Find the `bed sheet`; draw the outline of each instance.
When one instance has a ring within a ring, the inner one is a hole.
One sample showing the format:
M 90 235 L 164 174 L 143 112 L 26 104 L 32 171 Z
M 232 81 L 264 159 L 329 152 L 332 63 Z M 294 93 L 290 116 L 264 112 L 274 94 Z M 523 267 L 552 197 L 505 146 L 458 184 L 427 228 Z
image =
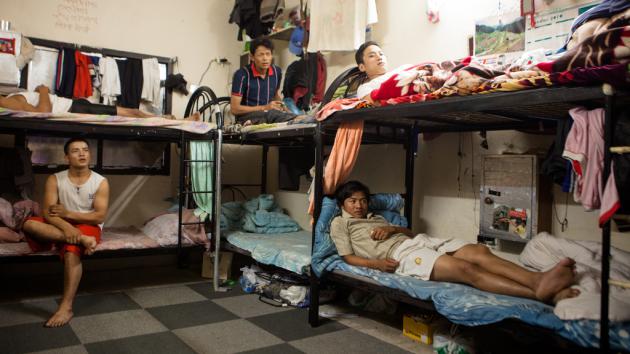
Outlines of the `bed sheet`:
M 302 231 L 278 234 L 261 234 L 238 231 L 229 231 L 223 234 L 228 242 L 237 247 L 250 252 L 252 257 L 257 261 L 266 264 L 272 265 L 300 274 L 306 274 L 311 261 L 311 243 L 312 235 L 310 231 L 300 230 Z
M 386 287 L 402 290 L 412 297 L 424 300 L 432 301 L 437 311 L 454 323 L 470 326 L 484 325 L 512 318 L 520 320 L 526 323 L 550 329 L 564 337 L 586 347 L 599 347 L 599 320 L 579 320 L 563 321 L 553 313 L 553 307 L 540 302 L 528 299 L 495 294 L 479 290 L 465 285 L 445 282 L 424 281 L 416 278 L 386 273 L 367 268 L 351 266 L 344 262 L 338 254 L 329 234 L 330 221 L 339 211 L 334 199 L 324 198 L 321 214 L 316 226 L 316 237 L 312 260 L 312 268 L 319 277 L 330 271 L 340 270 L 371 279 Z M 610 337 L 611 347 L 630 351 L 630 322 L 612 322 L 610 329 Z

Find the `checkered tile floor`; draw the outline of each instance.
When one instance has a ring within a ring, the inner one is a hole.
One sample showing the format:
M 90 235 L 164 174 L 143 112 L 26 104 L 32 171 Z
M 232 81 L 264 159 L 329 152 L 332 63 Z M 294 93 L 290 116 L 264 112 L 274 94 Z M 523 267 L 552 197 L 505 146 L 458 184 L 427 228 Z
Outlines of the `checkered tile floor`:
M 42 323 L 55 311 L 59 297 L 0 304 L 0 352 L 7 354 L 32 352 L 49 353 L 242 353 L 385 353 L 431 352 L 402 336 L 399 330 L 363 318 L 335 321 L 325 319 L 320 327 L 312 328 L 308 325 L 306 309 L 278 308 L 260 302 L 255 295 L 245 294 L 238 288 L 226 293 L 215 293 L 208 281 L 191 284 L 168 285 L 150 288 L 139 288 L 103 293 L 79 295 L 76 299 L 74 308 L 75 316 L 70 325 L 53 329 L 43 328 Z

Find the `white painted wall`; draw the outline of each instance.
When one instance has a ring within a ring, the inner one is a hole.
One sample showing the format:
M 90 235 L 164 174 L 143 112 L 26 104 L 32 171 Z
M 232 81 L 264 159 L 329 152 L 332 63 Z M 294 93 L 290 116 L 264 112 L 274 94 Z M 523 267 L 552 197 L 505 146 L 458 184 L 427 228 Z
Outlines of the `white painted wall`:
M 12 29 L 28 36 L 167 57 L 175 57 L 179 59 L 174 71 L 182 73 L 189 83 L 197 84 L 209 61 L 217 57 L 225 57 L 232 63 L 232 67 L 212 65 L 201 84 L 209 86 L 220 95 L 225 95 L 229 92 L 227 79 L 238 66 L 238 57 L 243 44 L 236 41 L 237 27 L 228 23 L 228 17 L 234 3 L 222 0 L 183 0 L 178 2 L 166 0 L 136 0 L 132 1 L 116 0 L 24 0 L 18 1 L 0 0 L 0 18 L 12 22 Z M 149 217 L 169 206 L 163 199 L 172 195 L 178 179 L 167 176 L 152 177 L 146 176 L 108 176 L 112 189 L 110 205 L 117 208 L 110 211 L 107 225 L 141 225 Z M 175 93 L 173 97 L 173 114 L 182 117 L 188 97 Z M 40 201 L 45 176 L 37 176 L 36 197 Z M 173 176 L 177 176 L 177 168 L 173 166 Z

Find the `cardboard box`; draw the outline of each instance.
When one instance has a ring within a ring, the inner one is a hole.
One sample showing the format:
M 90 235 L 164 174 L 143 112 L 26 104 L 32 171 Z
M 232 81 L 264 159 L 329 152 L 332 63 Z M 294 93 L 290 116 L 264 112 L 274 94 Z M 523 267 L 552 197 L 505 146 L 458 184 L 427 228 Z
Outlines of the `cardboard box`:
M 231 266 L 233 255 L 233 253 L 229 252 L 219 252 L 219 280 L 226 280 L 230 278 L 231 274 Z M 206 250 L 203 255 L 202 270 L 202 277 L 207 278 L 213 278 L 214 270 L 214 254 Z
M 403 316 L 403 335 L 413 340 L 426 344 L 431 345 L 433 341 L 433 327 L 431 324 L 432 320 L 432 316 L 426 317 L 412 315 L 408 314 Z

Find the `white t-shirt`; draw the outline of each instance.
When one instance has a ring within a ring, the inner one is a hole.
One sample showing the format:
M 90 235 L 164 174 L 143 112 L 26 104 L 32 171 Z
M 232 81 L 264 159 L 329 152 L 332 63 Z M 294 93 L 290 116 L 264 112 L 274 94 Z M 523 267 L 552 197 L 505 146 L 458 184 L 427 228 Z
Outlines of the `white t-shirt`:
M 59 201 L 67 210 L 84 213 L 89 213 L 94 211 L 94 201 L 95 195 L 101 183 L 105 178 L 99 174 L 93 171 L 90 171 L 90 177 L 83 185 L 75 185 L 68 177 L 68 169 L 55 174 L 57 182 L 58 196 Z M 102 228 L 103 224 L 97 225 Z
M 72 107 L 73 100 L 55 95 L 49 93 L 50 100 L 52 105 L 52 113 L 57 114 L 65 113 L 69 112 L 71 105 Z M 37 92 L 19 92 L 8 96 L 22 95 L 26 99 L 27 103 L 33 106 L 37 106 L 39 103 L 40 94 Z
M 397 74 L 408 69 L 414 65 L 409 64 L 399 66 L 399 67 L 391 71 L 386 72 L 386 73 L 360 85 L 357 90 L 357 97 L 362 98 L 370 94 L 374 90 L 379 88 L 383 82 L 387 81 L 388 79 Z
M 366 35 L 366 26 L 378 22 L 375 0 L 349 0 L 341 1 L 319 0 L 312 0 L 308 2 L 310 10 L 310 34 L 308 46 L 308 52 L 327 51 L 350 51 L 355 50 L 365 41 Z

